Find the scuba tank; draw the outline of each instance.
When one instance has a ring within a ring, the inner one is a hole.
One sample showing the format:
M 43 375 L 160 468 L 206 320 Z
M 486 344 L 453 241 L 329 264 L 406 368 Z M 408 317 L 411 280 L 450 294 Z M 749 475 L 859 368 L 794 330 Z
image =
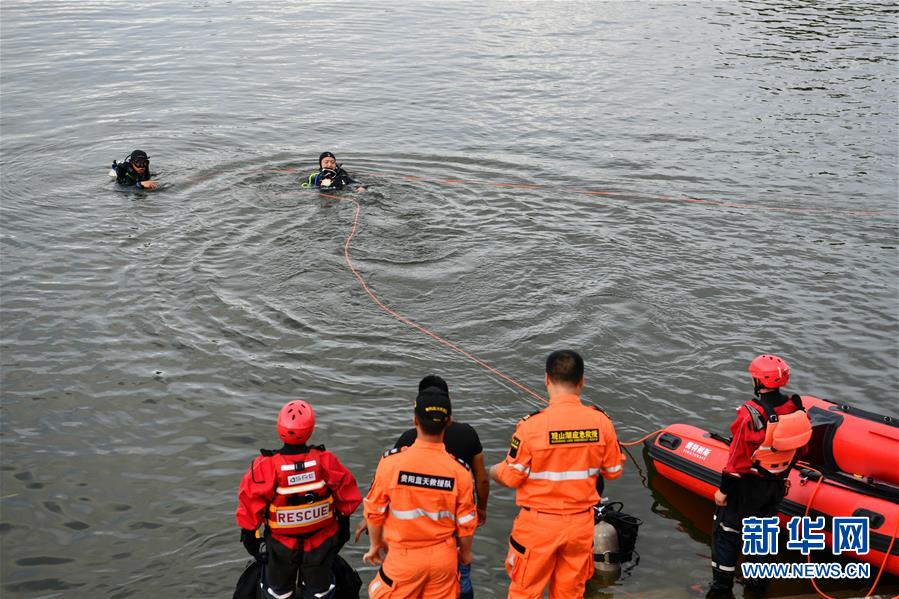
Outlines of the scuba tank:
M 621 563 L 635 562 L 626 569 L 627 573 L 639 563 L 639 554 L 636 553 L 635 548 L 639 526 L 642 524 L 642 520 L 622 512 L 623 504 L 619 502 L 612 502 L 605 504 L 600 503 L 594 506 L 594 568 L 603 582 L 610 584 L 617 579 L 621 571 Z
M 619 548 L 618 534 L 616 529 L 611 524 L 601 519 L 595 523 L 594 531 L 593 544 L 594 566 L 596 571 L 614 573 L 617 575 L 620 569 L 620 563 L 611 556 L 618 554 Z
M 611 586 L 618 580 L 621 574 L 621 566 L 619 561 L 616 557 L 619 552 L 619 536 L 617 530 L 608 522 L 603 519 L 604 507 L 601 503 L 594 507 L 594 527 L 593 546 L 594 572 L 592 581 L 603 587 Z

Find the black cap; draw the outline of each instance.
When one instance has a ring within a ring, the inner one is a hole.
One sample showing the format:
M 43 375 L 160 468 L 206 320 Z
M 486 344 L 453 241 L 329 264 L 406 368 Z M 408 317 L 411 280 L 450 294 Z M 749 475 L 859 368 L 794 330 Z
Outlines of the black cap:
M 328 151 L 325 151 L 320 154 L 319 159 L 319 165 L 321 168 L 321 163 L 324 158 L 326 157 L 330 157 L 335 159 L 336 161 L 336 158 L 334 154 Z
M 147 160 L 149 159 L 147 153 L 141 150 L 134 150 L 130 155 L 130 159 L 133 161 L 140 158 Z
M 425 420 L 436 423 L 446 422 L 449 418 L 451 414 L 451 405 L 449 397 L 446 391 L 438 387 L 429 387 L 420 391 L 415 401 L 415 413 L 421 420 Z
M 449 392 L 447 382 L 441 377 L 434 374 L 429 374 L 421 379 L 418 386 L 418 391 L 420 392 L 429 387 L 436 387 L 443 390 L 448 394 Z

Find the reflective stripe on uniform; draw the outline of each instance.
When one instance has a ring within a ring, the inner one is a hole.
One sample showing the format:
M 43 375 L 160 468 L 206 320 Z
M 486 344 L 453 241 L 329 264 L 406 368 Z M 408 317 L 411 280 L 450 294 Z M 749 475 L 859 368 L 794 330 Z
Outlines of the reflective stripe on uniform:
M 302 493 L 321 489 L 325 487 L 326 483 L 323 481 L 318 481 L 318 482 L 301 485 L 286 487 L 278 487 L 277 493 L 284 495 Z
M 720 565 L 713 561 L 711 563 L 713 569 L 717 569 L 721 571 L 728 572 L 733 572 L 737 569 L 736 568 L 735 566 L 728 566 Z
M 335 587 L 335 584 L 332 583 L 327 590 L 320 593 L 316 593 L 315 592 L 314 597 L 318 598 L 322 598 L 328 596 Z
M 269 586 L 266 590 L 267 594 L 275 599 L 286 599 L 292 596 L 295 591 L 291 590 L 283 594 L 278 594 L 273 591 Z
M 291 471 L 296 470 L 296 464 L 281 464 L 281 471 Z M 317 465 L 316 460 L 310 460 L 301 463 L 304 469 L 308 469 L 313 467 Z
M 459 518 L 458 520 L 459 524 L 464 524 L 471 521 L 477 517 L 477 513 L 470 513 Z
M 376 506 L 369 508 L 379 513 L 383 513 L 387 511 L 387 506 L 377 507 L 379 506 Z M 367 503 L 371 502 L 370 501 L 367 497 L 362 500 Z
M 520 472 L 528 473 L 530 472 L 530 468 L 521 464 L 516 463 L 512 463 L 508 466 Z
M 601 470 L 607 473 L 614 473 L 622 470 L 623 466 L 621 464 L 608 468 L 601 468 Z
M 600 469 L 596 468 L 590 468 L 586 470 L 554 472 L 556 471 L 532 472 L 529 473 L 529 478 L 539 480 L 563 481 L 568 480 L 583 480 L 599 474 Z
M 419 508 L 409 510 L 398 510 L 390 509 L 390 515 L 401 520 L 412 520 L 421 517 L 426 517 L 432 520 L 437 521 L 441 519 L 447 519 L 455 521 L 455 516 L 448 511 L 433 512 L 429 512 Z

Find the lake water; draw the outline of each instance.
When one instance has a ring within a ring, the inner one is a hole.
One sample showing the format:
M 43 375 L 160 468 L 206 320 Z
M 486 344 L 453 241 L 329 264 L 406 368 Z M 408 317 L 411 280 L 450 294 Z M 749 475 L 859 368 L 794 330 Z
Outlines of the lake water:
M 409 425 L 417 380 L 433 371 L 450 381 L 455 417 L 477 427 L 489 464 L 502 460 L 516 421 L 541 402 L 514 384 L 388 314 L 373 302 L 345 264 L 344 245 L 361 206 L 348 256 L 380 302 L 540 394 L 543 360 L 552 349 L 574 347 L 587 359 L 586 398 L 604 406 L 627 442 L 675 421 L 723 430 L 750 391 L 746 365 L 756 353 L 778 352 L 793 366 L 792 389 L 896 415 L 899 384 L 899 274 L 897 217 L 897 10 L 895 3 L 719 2 L 262 3 L 250 1 L 142 2 L 4 0 L 1 8 L 2 360 L 0 535 L 3 597 L 228 597 L 246 559 L 233 518 L 238 481 L 259 447 L 276 446 L 274 419 L 282 403 L 299 396 L 315 405 L 319 423 L 313 439 L 335 452 L 366 488 L 382 451 Z M 645 460 L 637 447 L 622 478 L 607 485 L 607 492 L 644 520 L 638 543 L 642 561 L 627 577 L 588 596 L 697 597 L 710 580 L 708 537 L 645 485 Z M 503 559 L 515 507 L 511 491 L 493 489 L 488 522 L 475 537 L 474 583 L 478 597 L 505 597 Z M 370 189 L 336 199 L 298 188 L 325 148 Z M 147 194 L 117 188 L 106 175 L 110 164 L 138 147 L 148 152 L 163 189 Z M 343 551 L 369 582 L 359 544 Z M 779 595 L 813 593 L 807 583 L 776 586 Z M 845 594 L 863 595 L 871 582 L 838 585 Z M 879 588 L 899 592 L 897 579 L 885 577 Z

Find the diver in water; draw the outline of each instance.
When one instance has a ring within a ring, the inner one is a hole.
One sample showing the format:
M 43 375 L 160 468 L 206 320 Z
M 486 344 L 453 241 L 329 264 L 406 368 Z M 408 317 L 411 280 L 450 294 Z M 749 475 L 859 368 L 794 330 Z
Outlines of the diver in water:
M 307 179 L 301 186 L 305 188 L 319 188 L 323 190 L 336 190 L 356 184 L 355 191 L 360 192 L 365 191 L 364 187 L 360 185 L 336 162 L 336 158 L 333 153 L 326 151 L 320 154 L 319 159 L 319 170 L 311 173 Z
M 118 184 L 122 186 L 131 187 L 136 187 L 140 189 L 156 189 L 157 185 L 157 181 L 151 179 L 151 174 L 149 168 L 149 158 L 146 152 L 139 150 L 134 150 L 120 163 L 113 161 L 110 175 L 115 177 Z

